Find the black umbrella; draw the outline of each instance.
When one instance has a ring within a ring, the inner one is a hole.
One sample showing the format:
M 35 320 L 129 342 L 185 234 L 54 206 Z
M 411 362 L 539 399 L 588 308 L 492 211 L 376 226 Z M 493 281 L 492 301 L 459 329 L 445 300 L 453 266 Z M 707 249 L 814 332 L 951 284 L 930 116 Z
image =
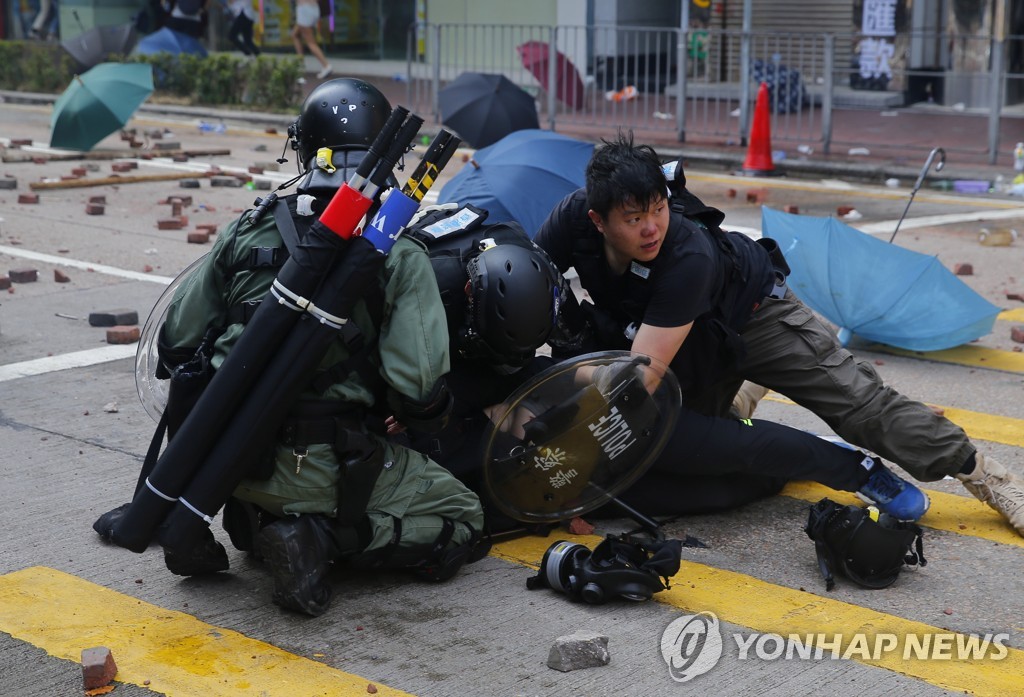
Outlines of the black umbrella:
M 469 72 L 464 72 L 439 92 L 439 100 L 442 122 L 458 133 L 473 148 L 481 148 L 493 144 L 508 134 L 518 130 L 540 128 L 534 98 L 510 81 L 504 75 Z
M 61 46 L 86 69 L 106 61 L 110 55 L 128 55 L 137 42 L 137 33 L 133 24 L 128 24 L 100 26 L 94 27 L 73 38 L 62 41 Z
M 417 116 L 415 129 L 401 128 L 409 111 L 398 107 L 394 111 L 349 182 L 342 186 L 310 232 L 287 261 L 236 344 L 211 381 L 135 496 L 125 514 L 113 528 L 111 541 L 132 551 L 141 552 L 147 548 L 157 528 L 170 511 L 210 452 L 222 437 L 222 432 L 259 380 L 266 380 L 265 370 L 300 319 L 326 277 L 349 249 L 351 235 L 422 122 Z

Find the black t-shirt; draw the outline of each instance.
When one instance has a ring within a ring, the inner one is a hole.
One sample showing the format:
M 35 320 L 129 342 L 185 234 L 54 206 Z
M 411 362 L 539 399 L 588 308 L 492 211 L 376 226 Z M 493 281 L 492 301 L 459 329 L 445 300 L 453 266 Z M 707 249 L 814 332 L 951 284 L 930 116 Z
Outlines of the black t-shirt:
M 672 366 L 683 385 L 695 382 L 697 373 L 706 372 L 703 382 L 720 373 L 728 354 L 741 350 L 738 336 L 755 305 L 769 292 L 775 280 L 768 255 L 760 245 L 742 234 L 710 230 L 684 217 L 678 210 L 671 210 L 669 227 L 659 255 L 649 264 L 632 263 L 625 273 L 615 274 L 608 266 L 603 247 L 603 237 L 587 216 L 586 191 L 581 189 L 563 199 L 541 227 L 534 241 L 545 250 L 562 273 L 574 266 L 583 286 L 598 309 L 611 316 L 623 328 L 632 323 L 672 328 L 696 322 L 691 333 Z M 629 343 L 608 348 L 625 348 Z

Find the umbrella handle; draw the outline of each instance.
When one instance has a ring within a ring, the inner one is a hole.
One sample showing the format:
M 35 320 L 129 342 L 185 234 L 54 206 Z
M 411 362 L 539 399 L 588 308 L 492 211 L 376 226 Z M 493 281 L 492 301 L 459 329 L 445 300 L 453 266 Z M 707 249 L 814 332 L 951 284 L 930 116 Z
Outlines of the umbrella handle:
M 941 171 L 945 164 L 945 151 L 940 146 L 932 149 L 917 179 L 911 192 L 910 197 L 891 237 L 888 243 L 892 243 L 911 204 L 916 193 L 922 185 L 936 155 L 940 158 L 938 163 L 935 168 L 936 172 Z

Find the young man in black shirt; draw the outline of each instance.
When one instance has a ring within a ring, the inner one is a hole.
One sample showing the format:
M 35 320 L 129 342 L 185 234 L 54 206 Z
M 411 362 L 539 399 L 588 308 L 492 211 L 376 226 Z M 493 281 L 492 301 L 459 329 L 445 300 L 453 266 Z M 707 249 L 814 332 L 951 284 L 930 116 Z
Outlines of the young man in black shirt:
M 724 415 L 739 385 L 745 379 L 782 393 L 817 414 L 841 437 L 896 463 L 917 479 L 930 482 L 951 474 L 1024 533 L 1024 481 L 990 457 L 979 453 L 960 427 L 886 386 L 870 364 L 856 359 L 784 284 L 784 261 L 744 235 L 722 232 L 716 225 L 689 219 L 683 207 L 670 201 L 668 183 L 655 150 L 623 135 L 597 149 L 588 167 L 585 188 L 566 197 L 551 214 L 535 238 L 562 273 L 573 267 L 596 306 L 589 311 L 605 348 L 628 348 L 667 363 L 679 377 L 687 407 L 711 415 Z M 844 486 L 883 506 L 895 507 L 906 513 L 921 505 L 918 491 L 877 463 Z M 680 434 L 669 443 L 656 468 L 700 474 L 723 472 L 719 463 L 698 457 L 679 446 L 697 447 L 692 434 Z M 778 470 L 758 474 L 797 477 L 783 462 Z M 741 458 L 729 466 L 743 468 Z

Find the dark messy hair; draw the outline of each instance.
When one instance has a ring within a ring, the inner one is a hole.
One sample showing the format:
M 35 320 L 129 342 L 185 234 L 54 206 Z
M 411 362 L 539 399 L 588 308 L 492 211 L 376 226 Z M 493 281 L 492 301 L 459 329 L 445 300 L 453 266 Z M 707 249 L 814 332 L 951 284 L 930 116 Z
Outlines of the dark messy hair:
M 605 219 L 612 209 L 624 204 L 636 205 L 645 210 L 654 202 L 667 196 L 667 183 L 658 155 L 650 145 L 634 144 L 632 131 L 624 133 L 620 130 L 615 141 L 602 140 L 603 144 L 596 149 L 586 169 L 587 206 Z

